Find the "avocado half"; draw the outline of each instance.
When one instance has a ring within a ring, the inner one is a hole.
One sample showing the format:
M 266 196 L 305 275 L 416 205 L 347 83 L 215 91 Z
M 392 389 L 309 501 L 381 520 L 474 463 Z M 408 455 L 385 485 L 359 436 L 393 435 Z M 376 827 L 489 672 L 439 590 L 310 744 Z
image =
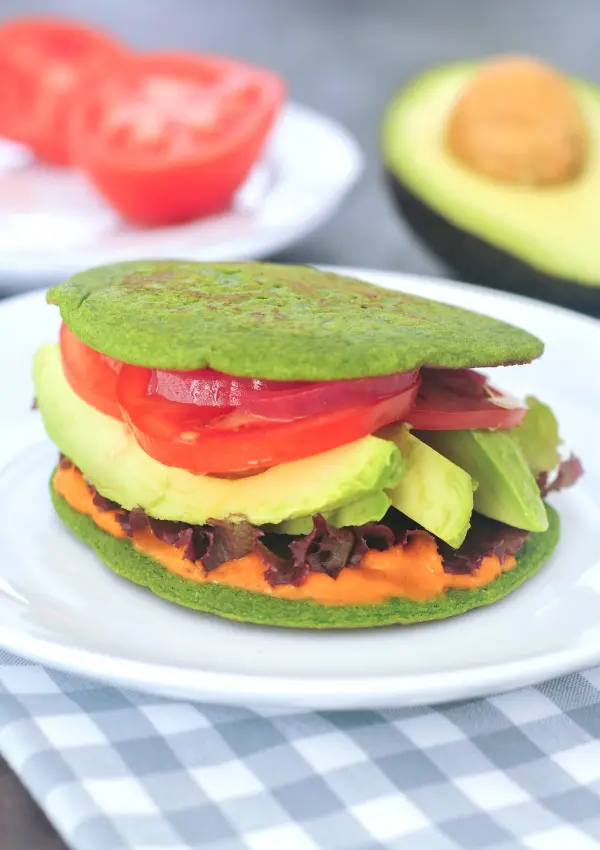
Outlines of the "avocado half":
M 116 538 L 103 531 L 87 516 L 75 510 L 55 491 L 51 479 L 50 487 L 52 502 L 60 518 L 75 535 L 94 550 L 98 557 L 114 572 L 132 582 L 146 587 L 158 596 L 182 606 L 234 620 L 273 626 L 320 629 L 356 628 L 415 623 L 447 618 L 498 601 L 516 589 L 539 570 L 552 554 L 559 537 L 559 516 L 551 507 L 547 506 L 549 525 L 547 532 L 530 534 L 518 557 L 518 565 L 489 584 L 473 591 L 451 590 L 443 597 L 428 602 L 417 602 L 404 598 L 397 598 L 378 605 L 329 606 L 309 601 L 291 601 L 214 583 L 202 584 L 187 580 L 169 571 L 153 559 L 135 550 L 128 539 Z
M 392 97 L 384 116 L 381 141 L 386 180 L 399 212 L 418 238 L 460 279 L 548 301 L 600 317 L 600 258 L 596 230 L 600 206 L 600 89 L 585 81 L 569 79 L 587 121 L 590 140 L 588 161 L 581 175 L 568 184 L 551 187 L 530 187 L 505 184 L 478 174 L 456 160 L 445 144 L 445 130 L 450 110 L 466 84 L 481 66 L 478 62 L 465 62 L 439 67 L 421 74 Z

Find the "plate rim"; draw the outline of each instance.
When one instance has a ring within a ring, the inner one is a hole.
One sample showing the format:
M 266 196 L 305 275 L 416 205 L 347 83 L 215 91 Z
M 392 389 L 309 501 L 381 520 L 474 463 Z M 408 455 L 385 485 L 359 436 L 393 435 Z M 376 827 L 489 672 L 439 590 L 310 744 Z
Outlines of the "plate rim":
M 345 676 L 329 680 L 322 676 L 287 676 L 222 672 L 125 658 L 60 644 L 6 627 L 0 621 L 0 647 L 36 663 L 118 686 L 178 698 L 194 699 L 223 704 L 251 704 L 287 707 L 351 710 L 369 708 L 430 705 L 510 691 L 584 669 L 600 662 L 600 644 L 552 651 L 534 657 L 463 669 L 459 675 L 456 670 L 419 674 Z M 363 267 L 315 264 L 319 268 L 366 279 L 389 282 L 396 286 L 421 284 L 448 287 L 489 299 L 521 304 L 540 313 L 576 323 L 596 332 L 600 329 L 599 320 L 553 304 L 442 277 Z M 42 301 L 44 290 L 35 290 L 3 299 L 0 303 L 0 314 L 29 301 Z M 40 440 L 17 446 L 1 469 L 4 474 L 26 450 L 41 445 Z

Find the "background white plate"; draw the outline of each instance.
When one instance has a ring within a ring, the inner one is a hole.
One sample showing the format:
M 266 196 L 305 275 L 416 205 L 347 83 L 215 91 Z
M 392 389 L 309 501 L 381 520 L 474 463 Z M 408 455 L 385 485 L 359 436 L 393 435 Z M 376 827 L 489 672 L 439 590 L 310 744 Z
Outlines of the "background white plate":
M 217 702 L 348 708 L 421 704 L 491 693 L 535 682 L 600 662 L 600 454 L 595 446 L 600 432 L 600 323 L 555 307 L 454 283 L 368 271 L 344 270 L 386 286 L 409 290 L 511 320 L 541 335 L 548 344 L 544 357 L 530 366 L 498 370 L 497 382 L 516 393 L 534 392 L 554 406 L 560 418 L 563 436 L 583 458 L 587 474 L 576 488 L 553 499 L 562 515 L 563 531 L 558 551 L 537 577 L 500 604 L 440 623 L 366 631 L 317 633 L 268 629 L 231 623 L 177 608 L 114 576 L 61 527 L 51 510 L 46 481 L 57 456 L 54 449 L 44 441 L 38 415 L 29 411 L 32 393 L 28 364 L 38 343 L 54 337 L 59 321 L 39 292 L 0 305 L 0 447 L 9 464 L 0 475 L 0 646 L 49 665 L 127 686 L 169 695 Z
M 0 139 L 0 287 L 10 291 L 43 286 L 92 266 L 140 257 L 216 260 L 255 259 L 275 253 L 303 238 L 329 218 L 362 171 L 362 155 L 353 137 L 341 125 L 315 111 L 292 102 L 287 104 L 268 144 L 265 154 L 236 196 L 231 212 L 176 226 L 144 229 L 130 226 L 108 207 L 80 173 L 67 169 L 47 167 L 35 162 L 26 150 Z

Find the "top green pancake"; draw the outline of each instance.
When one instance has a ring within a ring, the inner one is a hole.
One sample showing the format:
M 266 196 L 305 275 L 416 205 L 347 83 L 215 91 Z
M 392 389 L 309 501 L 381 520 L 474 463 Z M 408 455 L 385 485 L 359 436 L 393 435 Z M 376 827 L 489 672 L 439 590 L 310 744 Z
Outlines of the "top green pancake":
M 63 321 L 87 346 L 132 365 L 190 371 L 207 366 L 233 375 L 285 380 L 333 380 L 389 374 L 422 366 L 465 367 L 504 365 L 528 362 L 542 354 L 543 343 L 527 332 L 492 318 L 401 292 L 384 289 L 350 278 L 308 267 L 255 263 L 203 263 L 168 261 L 138 261 L 100 267 L 81 272 L 49 290 L 48 301 L 59 306 Z

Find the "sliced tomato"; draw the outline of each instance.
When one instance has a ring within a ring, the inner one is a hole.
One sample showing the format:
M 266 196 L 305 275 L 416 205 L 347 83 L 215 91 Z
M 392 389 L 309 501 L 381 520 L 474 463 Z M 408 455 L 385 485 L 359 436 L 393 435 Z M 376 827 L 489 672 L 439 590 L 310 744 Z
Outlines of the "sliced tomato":
M 354 441 L 370 434 L 387 424 L 404 419 L 412 406 L 418 390 L 418 378 L 402 392 L 369 404 L 344 408 L 333 412 L 285 422 L 269 420 L 231 408 L 199 407 L 193 404 L 184 404 L 147 394 L 153 371 L 124 365 L 120 373 L 117 388 L 117 396 L 125 419 L 133 430 L 137 441 L 147 454 L 166 465 L 185 469 L 196 474 L 216 474 L 252 471 L 314 455 Z
M 499 429 L 515 427 L 522 423 L 527 409 L 519 402 L 490 385 L 484 375 L 468 369 L 421 369 L 421 386 L 414 406 L 406 418 L 415 429 L 430 430 Z
M 283 81 L 273 73 L 220 57 L 181 53 L 165 54 L 136 54 L 114 74 L 108 74 L 82 98 L 70 124 L 72 156 L 107 200 L 127 219 L 142 225 L 170 224 L 221 211 L 227 207 L 258 157 L 284 98 L 285 91 Z
M 187 404 L 220 408 L 241 406 L 248 410 L 248 401 L 252 396 L 259 395 L 269 390 L 286 390 L 300 386 L 305 382 L 289 382 L 271 381 L 253 378 L 242 378 L 229 375 L 207 368 L 191 371 L 153 370 L 148 387 L 148 394 Z
M 72 333 L 63 322 L 60 331 L 60 345 L 63 369 L 68 382 L 76 394 L 87 403 L 104 413 L 119 419 L 123 418 L 116 394 L 118 374 L 122 366 L 121 362 L 102 354 L 87 346 Z
M 22 17 L 7 21 L 0 28 L 0 85 L 2 92 L 0 103 L 0 136 L 26 145 L 42 160 L 57 164 L 69 163 L 68 129 L 71 110 L 83 76 L 99 73 L 125 53 L 124 48 L 107 35 L 84 25 L 58 18 Z
M 283 386 L 267 386 L 263 391 L 248 394 L 241 403 L 242 408 L 251 413 L 271 419 L 289 420 L 323 414 L 352 406 L 361 406 L 376 402 L 386 397 L 398 395 L 415 384 L 418 374 L 418 369 L 413 371 L 385 376 L 348 380 L 306 383 L 287 388 Z
M 198 371 L 182 372 L 162 370 L 153 370 L 147 393 L 175 401 L 209 407 L 238 407 L 247 412 L 270 419 L 287 421 L 333 411 L 345 407 L 363 405 L 400 392 L 414 384 L 418 370 L 377 377 L 323 382 L 311 382 L 303 381 L 289 382 L 235 377 L 206 368 Z

